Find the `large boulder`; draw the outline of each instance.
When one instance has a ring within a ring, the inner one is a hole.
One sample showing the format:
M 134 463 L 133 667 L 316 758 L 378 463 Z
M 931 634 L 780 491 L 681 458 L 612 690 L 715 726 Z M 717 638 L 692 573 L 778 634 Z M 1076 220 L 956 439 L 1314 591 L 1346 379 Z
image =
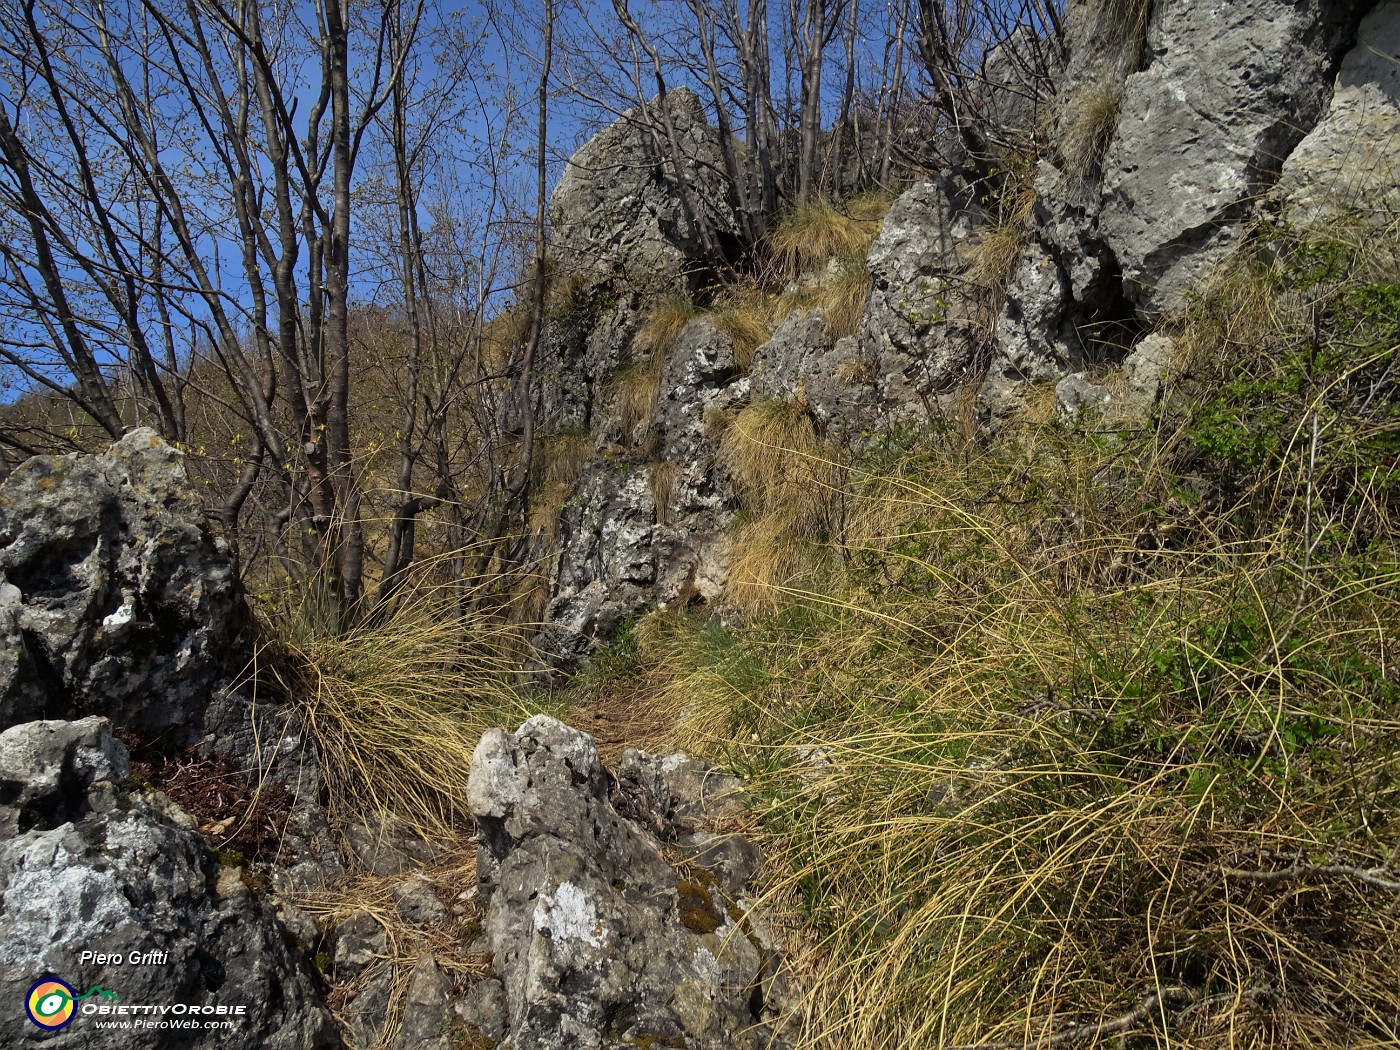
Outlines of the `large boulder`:
M 1222 261 L 1238 241 L 1257 200 L 1276 183 L 1284 160 L 1327 110 L 1336 65 L 1354 37 L 1356 3 L 1346 0 L 1231 0 L 1184 0 L 1155 4 L 1147 42 L 1150 63 L 1125 81 L 1118 131 L 1105 160 L 1100 228 L 1121 266 L 1126 291 L 1144 320 L 1152 321 L 1183 307 L 1187 290 Z
M 246 886 L 238 871 L 223 867 L 163 796 L 130 791 L 128 755 L 105 719 L 93 717 L 76 722 L 40 721 L 12 727 L 0 735 L 0 1042 L 16 1047 L 33 1043 L 74 1050 L 116 1050 L 134 1045 L 169 1048 L 217 1047 L 238 1050 L 306 1050 L 339 1046 L 339 1037 L 302 952 L 290 947 L 270 907 Z M 77 999 L 71 1022 L 53 1034 L 27 1018 L 26 1005 L 36 985 L 48 980 L 31 1005 L 44 1020 L 67 994 Z
M 1302 225 L 1324 222 L 1341 214 L 1367 213 L 1381 224 L 1390 223 L 1400 211 L 1400 1 L 1384 0 L 1360 22 L 1355 45 L 1342 61 L 1327 114 L 1299 144 L 1284 163 L 1277 194 L 1284 202 L 1287 220 Z
M 554 234 L 554 247 L 564 272 L 574 274 L 619 275 L 636 284 L 656 288 L 694 288 L 719 261 L 709 256 L 699 225 L 706 222 L 716 238 L 728 246 L 737 243 L 738 227 L 733 190 L 725 175 L 719 134 L 706 123 L 703 104 L 693 91 L 683 88 L 667 93 L 664 112 L 657 99 L 628 111 L 590 140 L 571 157 L 551 197 L 549 213 Z M 688 188 L 692 215 L 685 215 L 680 182 L 665 128 L 664 115 L 668 115 L 682 155 L 681 171 Z
M 755 1050 L 783 1045 L 771 1026 L 776 1012 L 765 992 L 773 987 L 774 960 L 754 936 L 742 910 L 713 874 L 696 865 L 677 870 L 663 858 L 661 841 L 641 824 L 621 815 L 610 799 L 610 781 L 590 737 L 548 717 L 536 716 L 512 735 L 496 729 L 483 736 L 472 762 L 469 801 L 479 827 L 479 879 L 488 906 L 487 935 L 509 1012 L 508 1045 L 518 1050 L 620 1050 L 640 1046 L 683 1046 L 701 1050 Z M 619 797 L 648 808 L 640 773 Z
M 878 366 L 864 354 L 856 337 L 832 340 L 822 309 L 793 313 L 779 324 L 769 341 L 756 352 L 750 382 L 753 400 L 800 400 L 810 408 L 814 419 L 825 431 L 848 432 L 873 423 L 878 413 Z
M 212 693 L 225 680 L 238 651 L 243 611 L 233 559 L 225 542 L 211 533 L 184 470 L 182 455 L 146 428 L 131 432 L 102 455 L 36 456 L 17 466 L 0 490 L 0 728 L 39 718 L 71 718 L 98 712 L 147 739 L 179 739 L 200 726 Z

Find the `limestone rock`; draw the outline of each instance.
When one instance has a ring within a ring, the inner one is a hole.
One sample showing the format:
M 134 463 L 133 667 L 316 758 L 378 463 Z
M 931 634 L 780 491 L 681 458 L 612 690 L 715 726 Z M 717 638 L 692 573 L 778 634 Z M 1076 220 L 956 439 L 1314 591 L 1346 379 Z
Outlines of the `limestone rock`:
M 566 271 L 598 274 L 620 273 L 633 282 L 655 288 L 691 288 L 717 261 L 707 258 L 697 225 L 687 221 L 658 102 L 630 110 L 587 142 L 571 158 L 551 197 L 550 216 L 560 261 Z M 723 175 L 724 168 L 718 134 L 706 124 L 703 104 L 691 90 L 682 87 L 667 93 L 666 105 L 684 156 L 683 170 L 697 221 L 706 221 L 726 243 L 734 243 L 738 227 L 732 189 Z
M 736 834 L 714 834 L 699 832 L 682 836 L 677 843 L 689 861 L 714 875 L 729 895 L 738 898 L 757 873 L 763 861 L 761 852 L 748 840 Z
M 794 313 L 779 324 L 769 341 L 756 352 L 750 386 L 753 400 L 776 398 L 786 400 L 801 397 L 822 426 L 840 432 L 855 430 L 875 419 L 878 412 L 877 397 L 878 365 L 863 355 L 855 337 L 832 342 L 821 310 Z
M 169 822 L 143 797 L 126 795 L 121 782 L 128 770 L 125 750 L 102 719 L 86 719 L 77 723 L 46 722 L 13 727 L 0 737 L 4 785 L 0 813 L 0 1029 L 0 1043 L 17 1046 L 39 1037 L 53 1047 L 114 1050 L 132 1045 L 132 1031 L 99 1028 L 82 1009 L 181 1004 L 246 1008 L 230 1030 L 159 1029 L 142 1034 L 143 1046 L 289 1050 L 338 1047 L 339 1039 L 302 954 L 288 946 L 272 909 L 247 889 L 237 871 L 220 867 L 199 835 Z M 97 985 L 121 999 L 92 998 L 58 1035 L 46 1037 L 26 1018 L 24 1000 L 30 985 L 47 974 L 65 981 L 77 996 Z
M 1080 372 L 1067 376 L 1058 383 L 1055 390 L 1058 411 L 1063 415 L 1073 417 L 1089 414 L 1104 414 L 1114 402 L 1114 396 L 1104 387 L 1091 382 L 1087 373 Z
M 1284 203 L 1285 218 L 1298 225 L 1312 225 L 1341 213 L 1368 212 L 1382 225 L 1400 214 L 1400 2 L 1385 0 L 1360 21 L 1356 43 L 1342 62 L 1327 114 L 1298 145 L 1285 161 L 1276 194 Z
M 133 431 L 101 455 L 36 456 L 22 463 L 0 487 L 0 709 L 0 727 L 36 719 L 101 714 L 145 737 L 187 738 L 201 727 L 212 694 L 237 657 L 242 608 L 232 557 L 225 543 L 210 534 L 197 499 L 187 481 L 181 455 L 147 429 Z
M 388 1024 L 389 1012 L 392 1004 L 395 969 L 386 966 L 372 976 L 362 989 L 348 1003 L 343 1013 L 344 1029 L 348 1042 L 357 1050 L 369 1050 L 380 1043 Z
M 469 989 L 463 999 L 454 1005 L 454 1011 L 464 1024 L 475 1029 L 494 1043 L 499 1043 L 506 1035 L 508 1018 L 503 985 L 493 977 L 478 982 Z
M 107 812 L 116 807 L 117 791 L 131 771 L 126 750 L 112 735 L 109 721 L 93 716 L 77 722 L 45 721 L 22 724 L 0 733 L 0 802 L 6 815 L 17 821 L 10 834 L 41 824 L 53 826 L 79 818 L 89 812 Z
M 1327 108 L 1335 65 L 1348 45 L 1355 4 L 1341 0 L 1305 0 L 1286 4 L 1271 0 L 1184 0 L 1155 6 L 1148 38 L 1150 65 L 1126 79 L 1117 133 L 1104 164 L 1102 232 L 1121 265 L 1126 292 L 1149 321 L 1183 307 L 1187 289 L 1219 263 L 1237 242 L 1255 201 L 1276 182 L 1284 160 Z
M 728 550 L 726 530 L 733 516 L 734 500 L 729 478 L 717 461 L 718 435 L 714 425 L 743 400 L 750 386 L 735 364 L 731 340 L 705 317 L 689 323 L 666 354 L 655 412 L 647 427 L 647 448 L 632 449 L 610 444 L 584 466 L 575 494 L 560 513 L 550 589 L 553 595 L 546 618 L 551 624 L 538 643 L 560 664 L 572 665 L 613 633 L 625 618 L 674 602 L 708 601 L 720 594 L 727 572 Z M 600 433 L 624 440 L 600 422 Z
M 965 279 L 971 264 L 980 217 L 964 191 L 959 191 L 949 179 L 938 177 L 916 185 L 895 201 L 870 252 L 868 263 L 872 276 L 872 292 L 859 335 L 862 355 L 874 362 L 879 402 L 898 416 L 916 409 L 931 394 L 966 378 L 979 341 L 974 296 L 967 293 Z
M 400 913 L 406 921 L 416 924 L 431 924 L 445 921 L 448 917 L 447 909 L 438 897 L 432 884 L 423 878 L 415 878 L 394 886 L 391 892 Z
M 620 757 L 617 775 L 634 781 L 645 793 L 648 805 L 668 823 L 692 831 L 701 823 L 720 820 L 738 815 L 743 809 L 741 797 L 742 783 L 738 778 L 711 767 L 701 760 L 684 754 L 651 754 L 635 749 L 627 749 Z
M 1161 333 L 1152 333 L 1140 340 L 1127 355 L 1123 362 L 1123 371 L 1129 388 L 1139 403 L 1148 406 L 1155 402 L 1176 361 L 1177 347 L 1175 340 Z
M 371 914 L 362 911 L 354 914 L 338 925 L 335 931 L 335 945 L 333 960 L 336 977 L 342 980 L 353 979 L 386 955 L 388 942 L 385 930 Z
M 283 928 L 296 939 L 301 946 L 311 949 L 321 941 L 321 931 L 312 916 L 304 910 L 288 901 L 280 900 L 276 902 L 277 917 Z
M 1024 244 L 1006 279 L 1003 305 L 993 325 L 995 353 L 983 390 L 984 407 L 994 416 L 1004 412 L 1023 383 L 1055 379 L 1081 366 L 1084 340 L 1105 325 L 1112 327 L 1133 311 L 1123 300 L 1120 265 L 1099 231 L 1102 136 L 1114 133 L 1117 116 L 1104 128 L 1103 113 L 1117 106 L 1125 78 L 1138 68 L 1139 54 L 1134 27 L 1102 3 L 1067 4 L 1063 15 L 1070 56 L 1058 84 L 1050 147 L 1034 172 L 1035 203 Z
M 1021 26 L 987 53 L 980 76 L 972 85 L 973 104 L 992 125 L 1001 140 L 1029 141 L 1047 119 L 1047 109 L 1055 95 L 1052 82 L 1061 72 L 1061 54 L 1052 42 L 1040 37 L 1028 26 Z
M 508 1044 L 517 1050 L 614 1050 L 657 1043 L 718 1050 L 780 1047 L 762 991 L 768 960 L 739 924 L 738 907 L 707 874 L 680 874 L 663 859 L 657 839 L 617 813 L 609 802 L 609 780 L 590 738 L 553 719 L 537 715 L 512 735 L 496 729 L 484 735 L 472 762 L 470 803 L 479 823 L 479 880 L 489 903 L 487 934 L 508 1007 Z
M 378 875 L 394 875 L 420 868 L 438 856 L 435 848 L 402 824 L 400 820 L 391 814 L 384 813 L 368 817 L 349 826 L 345 832 L 345 839 L 354 857 L 366 870 Z
M 452 1012 L 450 1000 L 452 984 L 442 972 L 431 954 L 426 954 L 419 959 L 410 976 L 406 997 L 402 1027 L 393 1044 L 394 1050 L 454 1050 L 449 1034 L 452 1023 Z

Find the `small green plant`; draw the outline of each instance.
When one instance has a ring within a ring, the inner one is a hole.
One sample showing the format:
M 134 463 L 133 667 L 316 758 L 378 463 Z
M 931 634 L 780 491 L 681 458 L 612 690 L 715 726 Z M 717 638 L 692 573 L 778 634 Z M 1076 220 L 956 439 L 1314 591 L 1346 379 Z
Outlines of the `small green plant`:
M 1309 495 L 1308 516 L 1322 522 L 1343 516 L 1370 535 L 1387 527 L 1396 508 L 1400 474 L 1400 261 L 1394 230 L 1371 233 L 1364 245 L 1341 229 L 1328 236 L 1270 228 L 1259 232 L 1260 251 L 1247 253 L 1231 274 L 1203 289 L 1182 332 L 1197 380 L 1206 390 L 1191 417 L 1191 435 L 1201 451 L 1210 456 L 1232 493 L 1252 492 L 1252 513 L 1273 514 L 1280 494 L 1303 487 Z M 1352 530 L 1346 542 L 1357 543 L 1362 535 Z M 1274 479 L 1268 488 L 1258 485 L 1260 478 Z

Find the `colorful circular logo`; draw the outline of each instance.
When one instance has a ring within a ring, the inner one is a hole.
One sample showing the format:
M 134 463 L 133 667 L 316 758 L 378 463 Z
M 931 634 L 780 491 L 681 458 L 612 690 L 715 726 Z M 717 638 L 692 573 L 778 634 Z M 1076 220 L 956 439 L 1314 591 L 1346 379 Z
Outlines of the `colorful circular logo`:
M 74 1016 L 76 994 L 73 988 L 64 981 L 54 978 L 46 978 L 36 983 L 30 988 L 26 1001 L 26 1011 L 29 1018 L 36 1026 L 46 1030 L 58 1030 L 72 1022 Z

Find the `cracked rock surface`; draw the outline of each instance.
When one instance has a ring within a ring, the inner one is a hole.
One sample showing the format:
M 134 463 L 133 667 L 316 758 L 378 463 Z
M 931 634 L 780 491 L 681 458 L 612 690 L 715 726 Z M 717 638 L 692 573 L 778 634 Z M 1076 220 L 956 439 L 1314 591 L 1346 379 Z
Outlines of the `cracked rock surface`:
M 496 729 L 485 734 L 474 755 L 468 800 L 479 824 L 479 879 L 488 904 L 487 936 L 508 1009 L 507 1044 L 517 1050 L 619 1050 L 646 1044 L 713 1050 L 756 1050 L 787 1045 L 776 1032 L 777 1010 L 763 996 L 776 960 L 752 938 L 741 910 L 712 874 L 697 865 L 671 866 L 659 838 L 617 811 L 610 800 L 610 779 L 589 736 L 547 716 L 535 716 L 513 734 Z

